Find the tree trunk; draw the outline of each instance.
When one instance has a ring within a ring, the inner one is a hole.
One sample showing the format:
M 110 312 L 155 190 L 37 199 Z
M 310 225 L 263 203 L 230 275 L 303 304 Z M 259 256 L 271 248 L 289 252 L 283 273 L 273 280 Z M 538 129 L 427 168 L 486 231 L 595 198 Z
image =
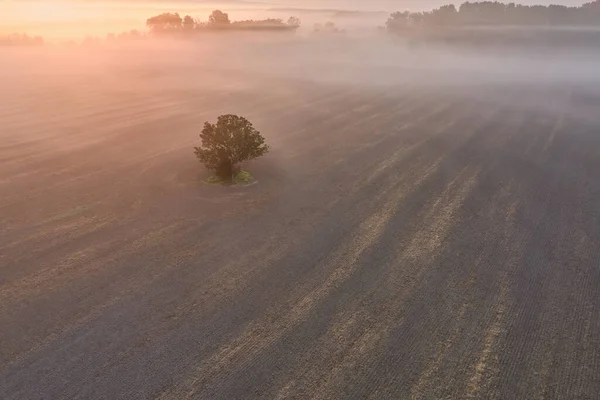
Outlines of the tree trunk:
M 224 159 L 219 166 L 219 167 L 216 172 L 217 176 L 226 181 L 233 181 L 234 175 L 234 171 L 233 164 L 230 159 Z

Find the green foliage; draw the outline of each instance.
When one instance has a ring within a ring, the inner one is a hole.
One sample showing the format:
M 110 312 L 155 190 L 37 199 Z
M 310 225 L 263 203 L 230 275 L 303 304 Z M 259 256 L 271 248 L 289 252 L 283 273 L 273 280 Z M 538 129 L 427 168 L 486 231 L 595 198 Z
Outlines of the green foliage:
M 230 176 L 229 179 L 223 179 L 217 175 L 213 175 L 204 180 L 205 183 L 212 185 L 231 185 L 229 184 L 238 185 L 245 185 L 250 183 L 254 181 L 254 177 L 248 172 L 243 170 L 239 170 L 239 171 L 236 175 L 235 173 L 232 181 Z
M 236 175 L 235 180 L 235 182 L 238 183 L 249 183 L 253 181 L 254 179 L 250 173 L 246 171 L 242 170 Z
M 216 175 L 212 175 L 205 180 L 206 183 L 211 184 L 217 185 L 222 184 L 224 183 L 223 179 L 222 179 Z
M 215 171 L 220 178 L 227 180 L 232 180 L 237 164 L 262 156 L 269 151 L 264 138 L 247 119 L 236 115 L 229 114 L 219 116 L 215 125 L 205 121 L 204 127 L 200 135 L 201 141 L 201 146 L 195 148 L 195 153 L 198 159 L 209 169 Z

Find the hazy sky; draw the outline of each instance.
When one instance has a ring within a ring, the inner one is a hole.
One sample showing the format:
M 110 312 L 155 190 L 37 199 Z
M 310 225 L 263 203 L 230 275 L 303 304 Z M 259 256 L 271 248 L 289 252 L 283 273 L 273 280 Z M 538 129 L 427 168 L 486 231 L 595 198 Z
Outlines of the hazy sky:
M 201 6 L 208 6 L 219 5 L 224 8 L 249 6 L 250 7 L 276 7 L 280 6 L 298 8 L 343 9 L 362 10 L 382 10 L 389 11 L 403 9 L 427 9 L 450 3 L 457 5 L 465 1 L 439 0 L 0 0 L 0 7 L 10 5 L 27 3 L 32 4 L 72 3 L 87 4 L 93 3 L 108 4 L 132 4 L 137 6 L 153 4 L 157 6 L 165 6 L 187 4 Z M 587 1 L 575 0 L 510 0 L 505 3 L 512 1 L 523 4 L 551 4 L 580 5 Z
M 426 9 L 446 4 L 460 4 L 465 1 L 431 0 L 267 0 L 271 3 L 278 3 L 296 7 L 327 8 L 359 9 L 376 10 L 418 9 Z M 567 0 L 526 0 L 516 1 L 512 0 L 505 3 L 513 1 L 516 3 L 527 4 L 552 4 L 581 5 L 587 1 Z M 473 2 L 478 0 L 469 0 Z
M 434 8 L 444 4 L 459 4 L 463 1 L 439 0 L 56 0 L 0 0 L 0 34 L 18 32 L 57 38 L 79 37 L 87 35 L 102 36 L 109 32 L 119 32 L 132 29 L 144 29 L 144 21 L 150 16 L 163 12 L 178 12 L 182 14 L 189 14 L 200 19 L 206 19 L 211 10 L 220 8 L 228 12 L 233 19 L 286 18 L 297 13 L 306 23 L 323 22 L 329 18 L 328 14 L 319 15 L 308 15 L 293 11 L 280 10 L 268 11 L 273 8 L 326 9 L 378 11 L 419 10 Z M 557 4 L 580 5 L 586 1 L 566 0 L 520 0 L 521 4 Z M 382 20 L 364 21 L 375 26 L 385 23 L 385 15 L 376 17 Z

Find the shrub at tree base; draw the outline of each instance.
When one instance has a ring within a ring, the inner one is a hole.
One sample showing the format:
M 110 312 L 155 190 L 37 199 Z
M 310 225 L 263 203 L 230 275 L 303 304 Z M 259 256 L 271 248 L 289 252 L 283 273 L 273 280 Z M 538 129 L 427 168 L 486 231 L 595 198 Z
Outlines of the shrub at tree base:
M 235 178 L 235 182 L 238 183 L 249 183 L 253 181 L 253 177 L 252 176 L 249 172 L 241 170 L 236 176 Z
M 217 177 L 226 182 L 234 181 L 236 177 L 240 172 L 238 164 L 261 156 L 268 152 L 269 148 L 265 143 L 265 138 L 253 126 L 247 119 L 236 115 L 229 114 L 219 116 L 215 125 L 205 121 L 204 127 L 200 135 L 201 141 L 201 146 L 195 148 L 195 153 L 200 162 L 204 164 L 207 169 L 215 171 Z
M 247 185 L 254 182 L 254 178 L 248 171 L 241 170 L 235 174 L 233 180 L 224 180 L 216 175 L 213 175 L 204 180 L 204 182 L 210 185 Z

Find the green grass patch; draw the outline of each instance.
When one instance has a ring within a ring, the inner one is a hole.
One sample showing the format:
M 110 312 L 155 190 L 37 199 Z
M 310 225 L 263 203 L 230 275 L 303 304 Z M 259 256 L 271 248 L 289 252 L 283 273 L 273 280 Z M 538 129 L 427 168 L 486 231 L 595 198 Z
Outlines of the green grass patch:
M 248 172 L 243 170 L 240 170 L 240 171 L 235 178 L 235 183 L 240 184 L 246 184 L 252 182 L 254 179 L 252 175 Z
M 230 185 L 245 185 L 253 182 L 254 180 L 253 176 L 248 172 L 241 169 L 233 179 L 233 181 L 224 180 L 219 177 L 215 175 L 209 177 L 204 180 L 205 183 L 212 185 L 221 185 L 225 186 Z
M 208 184 L 215 185 L 222 185 L 228 183 L 219 177 L 215 175 L 212 176 L 208 177 L 204 182 Z

